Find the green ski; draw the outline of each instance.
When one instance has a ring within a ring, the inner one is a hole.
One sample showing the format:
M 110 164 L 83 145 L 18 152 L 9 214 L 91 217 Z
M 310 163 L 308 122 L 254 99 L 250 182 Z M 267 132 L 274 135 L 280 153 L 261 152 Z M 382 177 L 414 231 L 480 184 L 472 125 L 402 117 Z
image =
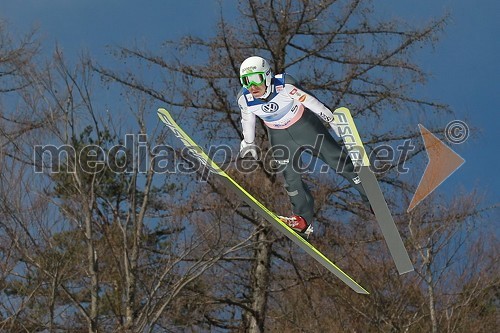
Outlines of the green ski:
M 371 170 L 369 160 L 350 112 L 347 108 L 343 107 L 334 110 L 334 119 L 339 128 L 339 133 L 342 138 L 354 165 L 359 169 L 358 173 L 359 179 L 366 193 L 376 218 L 394 261 L 399 274 L 403 274 L 414 270 L 413 266 L 386 202 L 375 175 Z
M 369 294 L 369 292 L 361 286 L 312 245 L 295 232 L 287 225 L 280 220 L 276 214 L 267 208 L 237 183 L 224 171 L 214 162 L 208 156 L 182 129 L 173 119 L 168 111 L 163 108 L 159 108 L 157 112 L 160 119 L 173 132 L 176 137 L 180 139 L 186 148 L 206 167 L 215 175 L 219 177 L 227 187 L 233 191 L 245 202 L 256 211 L 274 227 L 280 231 L 312 257 L 356 292 L 362 294 Z

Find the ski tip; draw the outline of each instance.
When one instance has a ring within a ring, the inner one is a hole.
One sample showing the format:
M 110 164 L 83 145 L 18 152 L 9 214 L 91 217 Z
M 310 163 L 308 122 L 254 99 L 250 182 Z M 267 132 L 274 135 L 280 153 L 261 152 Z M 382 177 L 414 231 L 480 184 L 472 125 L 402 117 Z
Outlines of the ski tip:
M 350 110 L 346 107 L 341 107 L 337 108 L 333 111 L 338 112 L 349 112 L 350 114 Z

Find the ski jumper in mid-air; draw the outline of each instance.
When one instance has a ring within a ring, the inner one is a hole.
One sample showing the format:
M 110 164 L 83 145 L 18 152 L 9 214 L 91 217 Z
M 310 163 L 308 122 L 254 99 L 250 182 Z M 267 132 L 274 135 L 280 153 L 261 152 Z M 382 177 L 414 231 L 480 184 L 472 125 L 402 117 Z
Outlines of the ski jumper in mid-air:
M 360 194 L 364 202 L 369 202 L 348 155 L 330 134 L 327 128 L 320 119 L 326 121 L 336 133 L 337 127 L 333 120 L 333 113 L 316 98 L 301 88 L 295 81 L 293 77 L 285 73 L 273 75 L 268 62 L 261 57 L 253 56 L 244 61 L 240 67 L 240 81 L 243 87 L 238 95 L 238 104 L 241 109 L 243 137 L 240 148 L 240 156 L 251 155 L 254 159 L 258 158 L 255 143 L 254 145 L 256 117 L 262 118 L 267 128 L 274 160 L 282 169 L 285 181 L 285 188 L 289 196 L 292 207 L 292 215 L 288 217 L 280 216 L 280 219 L 296 231 L 308 235 L 312 230 L 310 224 L 313 220 L 314 210 L 314 200 L 302 178 L 300 153 L 305 149 L 317 156 L 334 170 L 340 169 L 339 173 L 343 175 Z

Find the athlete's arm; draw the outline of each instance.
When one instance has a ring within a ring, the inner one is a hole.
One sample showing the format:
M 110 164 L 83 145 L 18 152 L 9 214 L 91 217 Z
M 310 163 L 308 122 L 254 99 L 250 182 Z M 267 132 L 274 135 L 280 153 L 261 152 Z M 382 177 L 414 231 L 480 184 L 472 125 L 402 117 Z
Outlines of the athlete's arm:
M 241 120 L 243 136 L 246 143 L 253 143 L 255 139 L 255 131 L 256 117 L 254 113 L 248 111 L 248 108 L 244 96 L 241 94 L 238 99 L 238 103 L 241 113 L 242 118 Z

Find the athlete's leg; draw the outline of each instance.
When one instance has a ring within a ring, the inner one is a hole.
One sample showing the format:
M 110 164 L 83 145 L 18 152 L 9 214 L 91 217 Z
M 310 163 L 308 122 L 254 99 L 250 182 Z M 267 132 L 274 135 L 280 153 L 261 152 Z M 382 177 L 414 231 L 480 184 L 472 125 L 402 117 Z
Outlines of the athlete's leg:
M 307 145 L 312 151 L 332 169 L 346 178 L 350 183 L 361 195 L 363 201 L 367 201 L 366 193 L 361 185 L 353 164 L 346 150 L 341 147 L 330 134 L 328 130 L 318 117 L 311 112 L 304 112 L 303 121 L 300 128 L 296 128 L 292 134 L 294 138 L 299 144 L 303 146 Z
M 292 212 L 303 217 L 309 223 L 311 223 L 314 215 L 314 200 L 307 186 L 302 179 L 300 152 L 300 147 L 292 138 L 289 133 L 288 129 L 269 129 L 268 131 L 273 154 L 273 158 L 277 164 L 279 172 L 282 172 L 285 180 L 285 188 L 289 197 L 292 207 Z

